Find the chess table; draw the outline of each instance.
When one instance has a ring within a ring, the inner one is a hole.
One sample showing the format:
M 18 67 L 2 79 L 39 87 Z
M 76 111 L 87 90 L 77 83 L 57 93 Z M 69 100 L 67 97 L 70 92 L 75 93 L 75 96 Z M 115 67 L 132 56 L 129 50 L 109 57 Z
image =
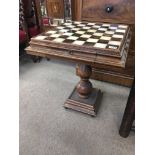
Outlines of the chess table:
M 77 75 L 81 78 L 79 83 L 76 86 L 71 94 L 66 101 L 64 105 L 65 108 L 69 108 L 85 113 L 89 114 L 93 116 L 96 116 L 98 110 L 99 104 L 102 94 L 100 90 L 96 88 L 93 88 L 92 84 L 89 80 L 92 72 L 92 67 L 96 67 L 100 68 L 104 65 L 119 67 L 125 67 L 127 57 L 131 39 L 131 35 L 130 26 L 123 24 L 101 23 L 95 23 L 74 21 L 70 21 L 62 24 L 59 26 L 55 27 L 50 30 L 32 38 L 31 37 L 30 46 L 26 48 L 27 53 L 31 55 L 39 56 L 49 58 L 55 57 L 57 58 L 61 58 L 74 61 L 77 63 L 76 71 Z

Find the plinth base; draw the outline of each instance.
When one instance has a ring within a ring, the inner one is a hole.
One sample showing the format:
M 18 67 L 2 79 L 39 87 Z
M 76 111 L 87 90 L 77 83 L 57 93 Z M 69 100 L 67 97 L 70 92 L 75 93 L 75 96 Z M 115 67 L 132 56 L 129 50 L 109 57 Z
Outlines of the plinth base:
M 102 96 L 102 94 L 100 90 L 95 88 L 93 88 L 93 89 L 89 97 L 90 98 L 84 99 L 80 98 L 76 90 L 76 89 L 75 87 L 73 91 L 67 100 L 64 104 L 64 107 L 67 108 L 68 108 L 78 111 L 94 116 L 96 116 L 98 109 L 100 100 Z

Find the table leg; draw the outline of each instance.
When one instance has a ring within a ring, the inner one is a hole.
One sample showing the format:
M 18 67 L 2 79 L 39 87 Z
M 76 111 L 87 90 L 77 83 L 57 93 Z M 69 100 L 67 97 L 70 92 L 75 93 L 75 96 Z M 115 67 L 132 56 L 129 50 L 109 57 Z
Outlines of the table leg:
M 92 73 L 92 69 L 90 65 L 86 65 L 78 64 L 77 67 L 77 75 L 81 78 L 77 86 L 77 90 L 79 97 L 87 99 L 85 98 L 88 98 L 92 91 L 92 84 L 89 80 L 90 77 Z
M 120 136 L 124 137 L 124 138 L 128 137 L 130 132 L 132 128 L 133 122 L 135 118 L 135 81 L 134 81 L 131 89 L 130 92 L 127 103 L 123 117 L 119 131 Z
M 76 72 L 77 70 L 77 75 L 80 76 L 80 80 L 76 87 L 75 87 L 73 91 L 67 100 L 64 105 L 66 108 L 70 108 L 75 110 L 78 111 L 89 114 L 93 116 L 97 116 L 96 115 L 98 108 L 98 107 L 102 94 L 100 90 L 92 87 L 92 83 L 89 80 L 90 77 L 92 73 L 92 69 L 90 65 L 80 64 L 78 64 L 77 67 Z

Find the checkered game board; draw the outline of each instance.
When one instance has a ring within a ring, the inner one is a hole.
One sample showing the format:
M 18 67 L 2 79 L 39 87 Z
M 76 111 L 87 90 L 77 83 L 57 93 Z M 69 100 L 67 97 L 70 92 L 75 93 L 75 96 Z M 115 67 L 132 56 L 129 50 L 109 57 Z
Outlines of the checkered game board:
M 46 41 L 47 40 L 52 42 L 59 43 L 70 44 L 80 46 L 86 46 L 103 49 L 110 49 L 115 50 L 119 49 L 122 43 L 126 33 L 128 29 L 128 25 L 117 24 L 101 23 L 95 23 L 81 22 L 74 21 L 70 22 L 64 23 L 62 25 L 58 26 L 51 30 L 46 32 L 39 35 L 32 39 L 38 40 L 42 40 Z

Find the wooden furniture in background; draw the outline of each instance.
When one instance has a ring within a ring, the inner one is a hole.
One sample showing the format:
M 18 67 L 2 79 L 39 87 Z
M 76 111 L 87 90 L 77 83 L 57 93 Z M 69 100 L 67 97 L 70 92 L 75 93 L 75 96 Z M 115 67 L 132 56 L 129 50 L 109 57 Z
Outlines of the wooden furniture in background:
M 135 119 L 135 81 L 133 81 L 132 88 L 131 88 L 127 103 L 124 113 L 123 117 L 119 131 L 120 136 L 124 137 L 124 138 L 128 137 L 132 127 L 134 119 Z
M 48 17 L 57 18 L 64 18 L 64 0 L 46 0 L 46 4 Z
M 80 0 L 71 0 L 71 6 L 72 10 L 71 8 L 72 14 L 72 20 L 75 21 L 81 21 L 81 15 L 82 1 Z
M 49 30 L 53 27 L 57 25 L 59 25 L 63 22 L 67 20 L 71 20 L 71 9 L 70 0 L 35 0 L 35 3 L 37 7 L 37 17 L 39 18 L 39 22 L 42 32 L 44 31 L 44 32 Z
M 30 41 L 30 38 L 40 33 L 39 25 L 37 16 L 36 15 L 36 8 L 35 1 L 33 0 L 20 0 L 19 3 L 19 50 L 20 56 L 24 56 L 25 54 L 24 48 L 27 46 L 28 46 L 28 42 Z
M 101 68 L 92 67 L 92 74 L 91 78 L 99 80 L 106 81 L 110 82 L 127 86 L 131 86 L 134 78 L 135 66 L 135 14 L 135 0 L 72 0 L 72 19 L 76 21 L 76 20 L 81 21 L 103 22 L 120 23 L 129 24 L 131 28 L 132 32 L 132 38 L 131 42 L 130 49 L 127 60 L 126 67 L 124 68 L 113 67 L 105 65 Z

